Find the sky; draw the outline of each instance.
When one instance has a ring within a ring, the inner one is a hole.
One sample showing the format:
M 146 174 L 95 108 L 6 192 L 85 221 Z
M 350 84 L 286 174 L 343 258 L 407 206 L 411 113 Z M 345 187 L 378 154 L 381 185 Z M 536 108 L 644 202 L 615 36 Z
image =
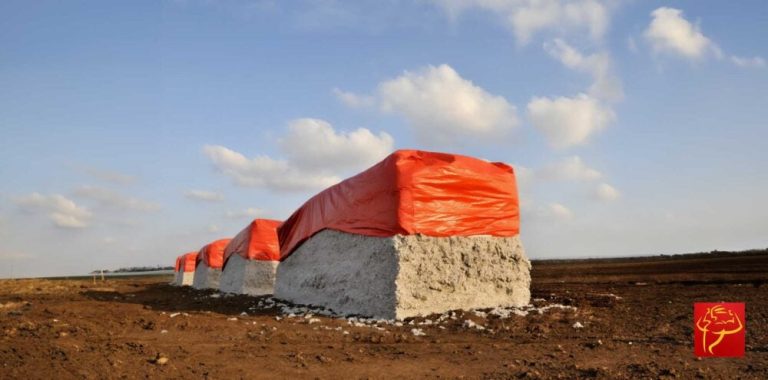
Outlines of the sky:
M 521 197 L 521 237 L 531 259 L 628 256 L 768 247 L 768 126 L 768 28 L 765 1 L 730 2 L 597 0 L 243 1 L 192 0 L 111 2 L 97 1 L 8 1 L 0 5 L 0 278 L 84 274 L 94 269 L 173 264 L 177 255 L 196 250 L 214 239 L 233 236 L 256 217 L 284 219 L 315 193 L 372 165 L 396 149 L 408 148 L 457 153 L 514 165 Z

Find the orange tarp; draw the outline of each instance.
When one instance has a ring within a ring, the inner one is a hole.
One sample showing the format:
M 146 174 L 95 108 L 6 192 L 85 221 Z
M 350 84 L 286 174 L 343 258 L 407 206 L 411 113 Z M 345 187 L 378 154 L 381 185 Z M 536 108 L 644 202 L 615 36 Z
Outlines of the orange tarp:
M 183 255 L 179 256 L 178 256 L 175 261 L 175 265 L 174 270 L 175 272 L 179 272 L 181 268 L 181 262 Z
M 231 255 L 236 254 L 246 259 L 252 260 L 269 261 L 278 261 L 280 258 L 280 254 L 276 228 L 282 223 L 276 220 L 260 219 L 254 219 L 251 223 L 231 240 L 224 251 L 224 263 L 228 260 Z
M 400 234 L 422 234 L 435 237 L 485 235 L 508 237 L 519 234 L 519 212 L 517 188 L 513 167 L 502 163 L 492 163 L 467 156 L 412 150 L 399 150 L 372 167 L 317 194 L 297 210 L 278 228 L 278 233 L 282 260 L 289 256 L 304 241 L 324 229 L 333 229 L 350 233 L 384 237 Z
M 196 262 L 198 254 L 199 253 L 193 252 L 181 256 L 180 266 L 183 265 L 183 272 L 194 272 L 196 268 Z
M 209 268 L 220 269 L 223 267 L 224 250 L 231 239 L 219 239 L 203 247 L 200 251 L 197 260 L 205 263 Z

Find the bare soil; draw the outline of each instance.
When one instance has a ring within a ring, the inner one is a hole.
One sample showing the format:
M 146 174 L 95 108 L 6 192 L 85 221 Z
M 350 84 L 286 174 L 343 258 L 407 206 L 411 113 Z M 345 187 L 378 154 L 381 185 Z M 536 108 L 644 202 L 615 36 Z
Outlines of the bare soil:
M 436 324 L 437 316 L 405 321 L 405 325 L 353 323 L 345 319 L 317 316 L 286 317 L 278 308 L 263 306 L 266 297 L 218 296 L 213 292 L 169 286 L 170 277 L 125 278 L 102 281 L 88 279 L 60 280 L 0 280 L 0 379 L 199 378 L 224 379 L 249 378 L 479 378 L 496 379 L 519 378 L 637 378 L 768 379 L 768 253 L 722 254 L 601 260 L 533 261 L 532 294 L 539 311 L 504 318 L 491 314 L 460 311 Z M 745 358 L 696 358 L 693 354 L 693 302 L 746 302 L 747 322 Z

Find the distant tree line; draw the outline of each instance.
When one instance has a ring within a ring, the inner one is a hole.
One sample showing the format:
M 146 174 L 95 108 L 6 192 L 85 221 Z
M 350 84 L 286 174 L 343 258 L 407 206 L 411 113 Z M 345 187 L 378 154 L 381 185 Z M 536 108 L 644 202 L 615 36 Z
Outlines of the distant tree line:
M 133 267 L 119 268 L 115 270 L 95 270 L 90 273 L 97 274 L 102 272 L 105 273 L 120 273 L 143 272 L 155 271 L 168 270 L 172 270 L 175 268 L 172 266 L 162 266 L 159 265 L 155 266 L 139 266 Z
M 755 256 L 768 255 L 768 248 L 759 249 L 750 249 L 738 251 L 713 250 L 708 252 L 680 253 L 674 254 L 666 254 L 626 256 L 591 257 L 576 259 L 546 259 L 532 260 L 534 261 L 555 263 L 560 262 L 566 263 L 575 260 L 579 261 L 583 260 L 596 261 L 642 261 L 653 258 L 659 258 L 663 260 L 682 260 L 694 258 L 712 257 L 713 256 L 722 257 L 731 255 L 748 256 Z

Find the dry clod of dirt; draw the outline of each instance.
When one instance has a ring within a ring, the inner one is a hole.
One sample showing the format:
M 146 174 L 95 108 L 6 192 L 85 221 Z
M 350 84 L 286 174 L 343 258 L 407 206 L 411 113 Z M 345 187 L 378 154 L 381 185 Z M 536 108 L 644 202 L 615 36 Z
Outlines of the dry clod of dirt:
M 151 363 L 159 365 L 164 365 L 168 363 L 169 359 L 166 355 L 162 353 L 159 353 L 155 355 L 155 357 L 150 360 Z

